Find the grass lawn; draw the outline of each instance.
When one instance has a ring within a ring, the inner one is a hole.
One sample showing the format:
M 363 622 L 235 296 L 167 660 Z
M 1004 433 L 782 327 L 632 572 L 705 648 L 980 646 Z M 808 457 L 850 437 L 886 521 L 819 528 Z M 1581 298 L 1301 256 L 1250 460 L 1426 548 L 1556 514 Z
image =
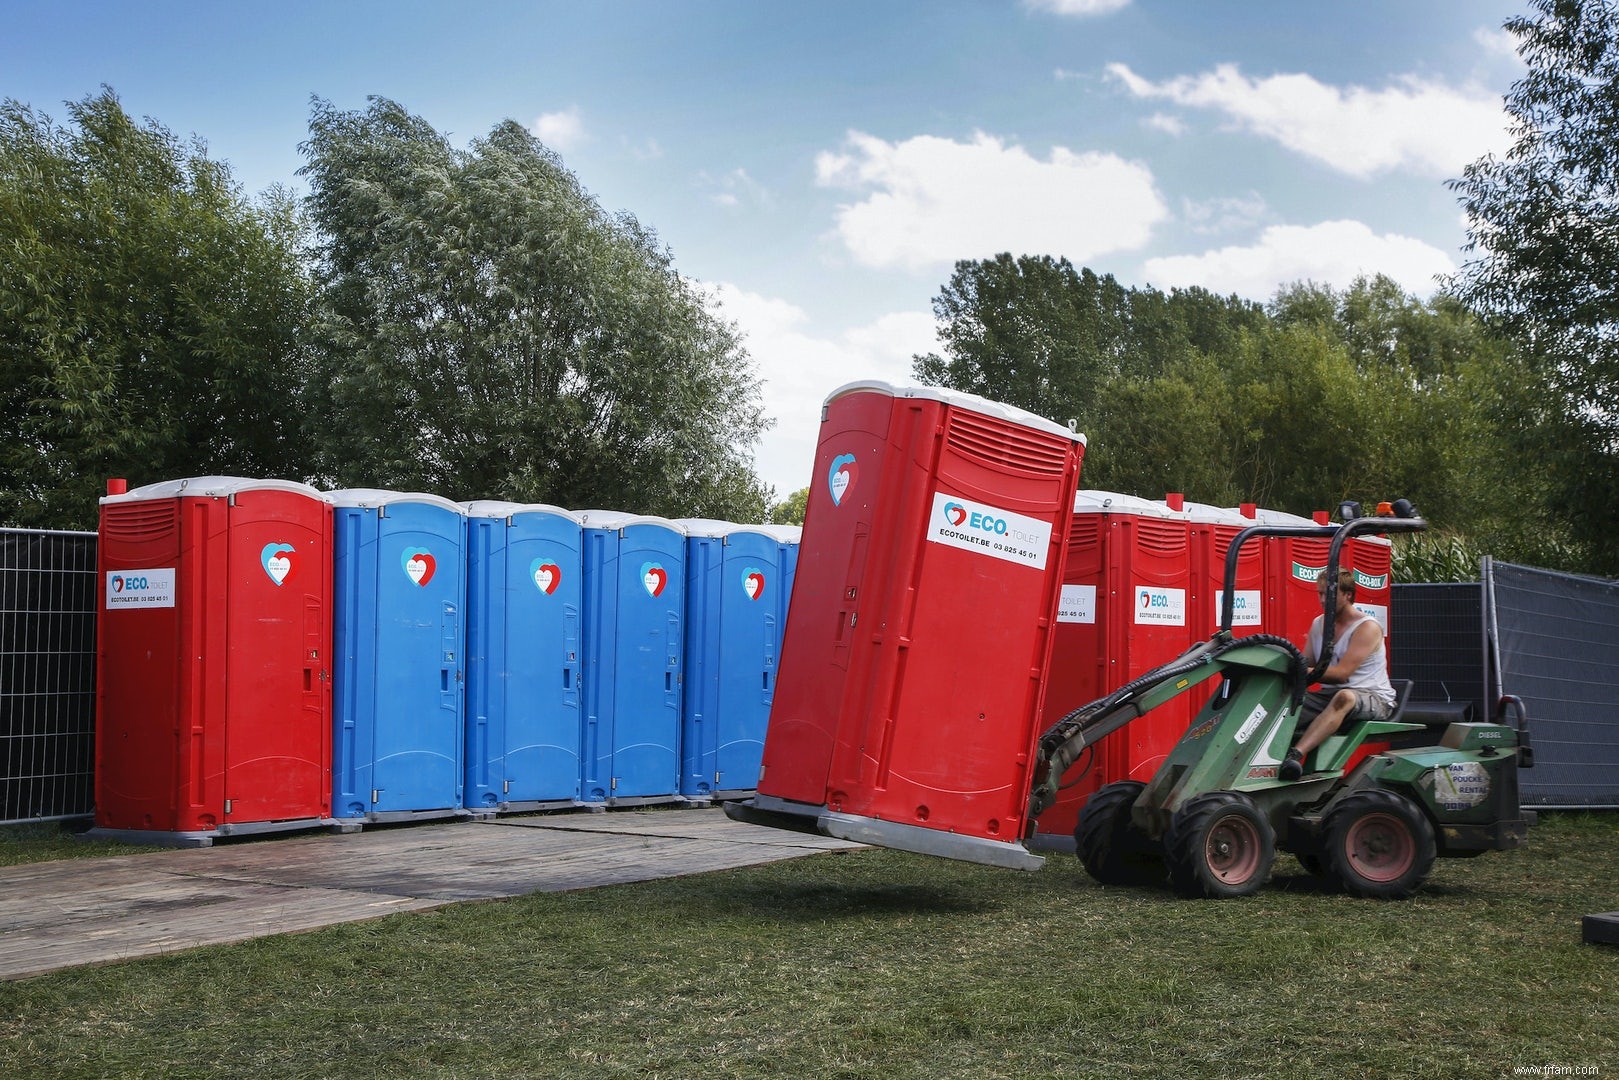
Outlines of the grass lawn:
M 884 1077 L 1510 1077 L 1523 1067 L 1563 1066 L 1565 1075 L 1619 1075 L 1619 948 L 1580 945 L 1580 916 L 1619 909 L 1619 814 L 1545 814 L 1523 851 L 1439 862 L 1428 885 L 1410 901 L 1386 903 L 1326 894 L 1287 857 L 1258 896 L 1227 902 L 1183 901 L 1159 890 L 1099 888 L 1065 855 L 1030 875 L 881 850 L 831 853 L 760 867 L 634 885 L 479 903 L 0 984 L 0 1075 L 7 1077 Z

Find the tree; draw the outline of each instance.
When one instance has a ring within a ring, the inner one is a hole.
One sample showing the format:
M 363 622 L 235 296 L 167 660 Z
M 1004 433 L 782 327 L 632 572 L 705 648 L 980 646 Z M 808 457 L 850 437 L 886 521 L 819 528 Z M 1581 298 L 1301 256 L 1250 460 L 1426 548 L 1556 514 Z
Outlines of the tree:
M 1558 465 L 1548 497 L 1558 505 L 1581 508 L 1570 517 L 1590 570 L 1619 574 L 1619 500 L 1612 477 L 1619 474 L 1619 416 L 1612 404 L 1619 387 L 1619 143 L 1612 134 L 1619 126 L 1619 12 L 1609 0 L 1530 0 L 1531 14 L 1507 21 L 1528 70 L 1505 99 L 1515 141 L 1502 159 L 1490 155 L 1470 165 L 1453 185 L 1469 217 L 1469 258 L 1451 284 L 1465 301 L 1518 335 L 1543 366 L 1552 387 L 1566 403 L 1554 447 L 1541 447 Z
M 932 302 L 946 355 L 916 356 L 913 367 L 919 381 L 974 393 L 1054 418 L 1086 417 L 1092 410 L 1097 386 L 1119 373 L 1126 319 L 1126 290 L 1111 277 L 1099 277 L 1088 269 L 1078 273 L 1066 259 L 1002 254 L 990 260 L 958 262 L 950 281 Z
M 1578 550 L 1561 497 L 1575 479 L 1593 487 L 1607 476 L 1571 469 L 1585 422 L 1567 415 L 1531 355 L 1447 294 L 1421 301 L 1384 276 L 1361 279 L 1343 291 L 1304 282 L 1282 289 L 1266 308 L 1199 290 L 1118 289 L 1105 306 L 1072 301 L 1106 292 L 1109 280 L 1053 260 L 1007 258 L 960 264 L 937 304 L 947 356 L 917 357 L 919 376 L 1055 416 L 1049 402 L 1072 403 L 1089 440 L 1082 481 L 1086 487 L 1158 497 L 1175 490 L 1198 501 L 1229 506 L 1246 501 L 1303 515 L 1352 497 L 1367 502 L 1407 496 L 1440 526 L 1503 557 L 1559 568 L 1576 569 Z
M 156 122 L 134 123 L 109 87 L 68 107 L 67 128 L 11 99 L 0 105 L 0 305 L 0 412 L 6 437 L 0 441 L 0 522 L 37 527 L 93 527 L 103 478 L 122 475 L 135 483 L 202 474 L 308 475 L 295 436 L 304 363 L 299 338 L 309 287 L 297 253 L 301 226 L 294 202 L 275 190 L 254 204 L 244 198 L 225 164 L 210 159 L 200 142 L 183 143 Z
M 802 526 L 806 515 L 809 489 L 805 487 L 792 492 L 781 502 L 773 505 L 770 510 L 769 519 L 771 523 Z
M 326 469 L 337 483 L 420 488 L 462 499 L 493 497 L 674 515 L 760 520 L 770 495 L 752 472 L 751 449 L 765 426 L 755 376 L 736 329 L 719 318 L 677 272 L 653 233 L 627 214 L 606 215 L 557 157 L 515 122 L 506 121 L 463 151 L 391 100 L 373 98 L 364 112 L 345 112 L 316 100 L 306 145 L 310 214 L 320 229 L 321 326 L 311 430 Z

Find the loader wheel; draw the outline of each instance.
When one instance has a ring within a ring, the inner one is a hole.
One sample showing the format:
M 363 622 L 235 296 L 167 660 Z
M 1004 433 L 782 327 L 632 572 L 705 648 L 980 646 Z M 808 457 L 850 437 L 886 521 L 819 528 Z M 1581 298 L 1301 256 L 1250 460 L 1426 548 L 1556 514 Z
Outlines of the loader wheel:
M 1248 895 L 1260 888 L 1270 873 L 1275 853 L 1274 829 L 1249 797 L 1235 792 L 1209 792 L 1187 801 L 1175 814 L 1166 833 L 1164 846 L 1171 884 L 1183 896 L 1222 899 Z
M 1350 793 L 1329 811 L 1324 822 L 1324 861 L 1329 879 L 1349 893 L 1369 898 L 1402 899 L 1414 892 L 1427 877 L 1436 854 L 1435 833 L 1425 814 L 1408 798 L 1383 788 Z
M 1120 781 L 1103 787 L 1091 795 L 1082 810 L 1074 834 L 1077 854 L 1089 874 L 1102 885 L 1140 885 L 1161 881 L 1164 875 L 1163 866 L 1156 847 L 1131 820 L 1131 807 L 1146 786 L 1141 781 Z

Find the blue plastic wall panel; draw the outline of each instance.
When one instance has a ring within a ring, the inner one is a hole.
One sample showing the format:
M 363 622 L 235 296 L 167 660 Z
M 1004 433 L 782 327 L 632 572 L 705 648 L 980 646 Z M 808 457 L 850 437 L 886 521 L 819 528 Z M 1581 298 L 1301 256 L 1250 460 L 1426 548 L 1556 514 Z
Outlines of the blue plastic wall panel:
M 580 742 L 581 611 L 583 599 L 581 528 L 577 519 L 564 513 L 516 509 L 508 516 L 469 516 L 467 523 L 468 641 L 465 806 L 470 809 L 493 809 L 521 803 L 575 802 L 581 777 Z
M 334 651 L 338 657 L 334 683 L 333 816 L 339 818 L 460 808 L 462 800 L 464 617 L 464 518 L 436 502 L 395 501 L 375 506 L 334 506 Z
M 584 622 L 586 635 L 580 799 L 584 802 L 675 797 L 679 789 L 679 745 L 684 645 L 685 537 L 677 528 L 636 518 L 620 527 L 594 527 L 587 511 L 584 532 Z
M 776 537 L 741 528 L 722 536 L 691 536 L 687 543 L 687 675 L 682 737 L 681 793 L 691 798 L 756 789 L 779 656 L 785 585 L 780 566 L 784 546 Z

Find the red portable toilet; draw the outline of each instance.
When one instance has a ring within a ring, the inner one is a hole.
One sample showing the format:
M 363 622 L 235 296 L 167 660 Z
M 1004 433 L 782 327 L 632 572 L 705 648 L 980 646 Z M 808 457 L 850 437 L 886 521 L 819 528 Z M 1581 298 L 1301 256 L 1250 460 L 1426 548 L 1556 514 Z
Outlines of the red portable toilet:
M 1220 628 L 1226 564 L 1232 541 L 1243 530 L 1257 523 L 1234 510 L 1189 501 L 1184 505 L 1189 520 L 1193 584 L 1189 608 L 1190 638 L 1194 642 L 1208 639 Z M 1264 537 L 1253 537 L 1239 549 L 1232 609 L 1232 634 L 1239 637 L 1263 632 L 1265 582 Z
M 1388 537 L 1377 535 L 1363 535 L 1352 538 L 1348 543 L 1348 564 L 1354 569 L 1356 577 L 1356 607 L 1377 619 L 1385 634 L 1385 652 L 1389 646 L 1389 613 L 1392 594 L 1392 543 Z
M 1192 575 L 1188 516 L 1162 503 L 1120 493 L 1085 490 L 1076 494 L 1069 533 L 1068 555 L 1047 693 L 1046 719 L 1050 723 L 1184 653 L 1192 643 L 1188 615 Z M 1150 779 L 1184 732 L 1194 711 L 1185 696 L 1165 704 L 1100 741 L 1092 758 L 1082 760 L 1063 782 L 1070 785 L 1038 819 L 1034 847 L 1071 851 L 1078 815 L 1089 795 L 1104 784 L 1127 779 Z
M 98 562 L 102 583 L 97 627 L 96 834 L 204 846 L 215 836 L 305 827 L 330 818 L 331 508 L 314 488 L 287 481 L 201 476 L 156 484 L 101 499 Z
M 1331 537 L 1262 537 L 1265 548 L 1266 609 L 1264 632 L 1285 636 L 1302 648 L 1312 621 L 1322 613 L 1316 579 L 1327 566 Z M 1387 636 L 1391 583 L 1392 545 L 1386 536 L 1364 535 L 1350 539 L 1339 556 L 1343 566 L 1357 571 L 1356 607 L 1378 619 L 1385 632 L 1385 653 L 1389 647 Z M 1313 519 L 1261 508 L 1254 510 L 1253 521 L 1265 524 L 1309 527 L 1321 524 Z
M 1032 760 L 1062 575 L 1064 540 L 1084 447 L 1083 435 L 1024 411 L 949 390 L 857 381 L 832 392 L 825 405 L 757 796 L 726 807 L 734 816 L 907 849 L 1030 869 L 1043 861 L 1023 847 Z
M 1331 537 L 1262 537 L 1264 586 L 1263 632 L 1287 638 L 1302 648 L 1311 622 L 1322 610 L 1316 590 L 1316 576 L 1326 567 Z M 1239 512 L 1256 524 L 1311 528 L 1318 525 L 1314 520 L 1289 513 L 1245 505 Z

